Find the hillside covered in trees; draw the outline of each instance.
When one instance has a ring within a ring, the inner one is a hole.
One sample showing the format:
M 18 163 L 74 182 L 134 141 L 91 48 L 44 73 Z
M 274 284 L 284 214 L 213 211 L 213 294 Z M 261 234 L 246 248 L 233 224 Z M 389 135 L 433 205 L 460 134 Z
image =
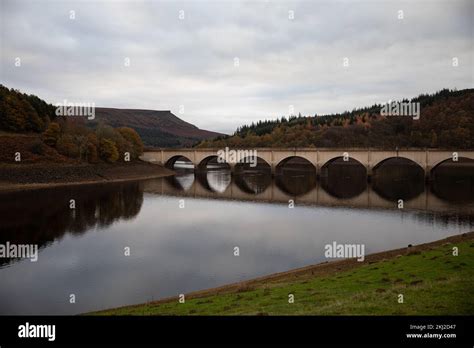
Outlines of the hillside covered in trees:
M 474 89 L 456 90 L 449 90 L 445 89 L 430 95 L 421 95 L 410 100 L 404 100 L 400 102 L 409 102 L 420 103 L 420 118 L 416 120 L 411 117 L 403 116 L 381 116 L 382 105 L 378 104 L 342 113 L 322 116 L 292 116 L 275 120 L 261 121 L 240 127 L 232 136 L 227 136 L 201 142 L 197 147 L 212 147 L 221 148 L 227 146 L 235 148 L 270 147 L 365 147 L 389 149 L 414 147 L 429 148 L 463 149 L 474 148 Z
M 187 122 L 181 119 L 168 110 L 152 110 L 130 109 L 104 108 L 95 108 L 96 116 L 94 121 L 87 121 L 90 125 L 103 123 L 108 124 L 114 127 L 129 127 L 134 129 L 141 137 L 145 146 L 156 147 L 190 147 L 200 142 L 200 141 L 214 138 L 223 134 L 200 129 L 194 125 Z
M 64 116 L 56 116 L 56 107 L 33 95 L 28 95 L 13 89 L 8 89 L 0 84 L 0 130 L 4 132 L 0 138 L 0 144 L 2 148 L 0 156 L 0 162 L 14 162 L 14 153 L 20 153 L 23 160 L 33 162 L 40 159 L 63 160 L 73 159 L 82 162 L 96 163 L 102 161 L 112 163 L 118 161 L 124 161 L 136 159 L 143 151 L 143 143 L 136 131 L 128 127 L 114 128 L 102 123 L 92 127 L 87 127 L 84 122 L 76 122 L 77 116 L 72 117 Z

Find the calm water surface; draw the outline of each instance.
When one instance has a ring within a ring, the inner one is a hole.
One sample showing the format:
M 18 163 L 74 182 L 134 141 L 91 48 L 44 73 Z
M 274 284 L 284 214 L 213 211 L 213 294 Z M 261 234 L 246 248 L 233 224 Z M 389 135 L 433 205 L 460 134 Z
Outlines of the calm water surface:
M 232 177 L 226 169 L 214 168 L 196 174 L 185 169 L 174 177 L 122 184 L 60 188 L 0 195 L 0 243 L 39 244 L 39 261 L 0 259 L 0 314 L 73 314 L 144 302 L 308 265 L 324 261 L 324 245 L 335 241 L 339 243 L 364 243 L 366 254 L 435 240 L 474 229 L 474 197 L 472 176 L 440 175 L 429 186 L 415 174 L 389 170 L 372 179 L 370 184 L 358 169 L 322 170 L 321 179 L 299 167 L 289 167 L 273 177 L 264 169 L 248 169 Z M 69 210 L 69 199 L 76 199 L 76 210 Z M 397 199 L 404 199 L 405 209 L 397 209 Z M 76 294 L 76 304 L 69 304 L 69 294 Z M 234 256 L 234 246 L 240 247 L 240 256 Z M 126 247 L 130 247 L 130 256 L 123 255 Z M 294 202 L 295 208 L 289 209 L 289 199 Z

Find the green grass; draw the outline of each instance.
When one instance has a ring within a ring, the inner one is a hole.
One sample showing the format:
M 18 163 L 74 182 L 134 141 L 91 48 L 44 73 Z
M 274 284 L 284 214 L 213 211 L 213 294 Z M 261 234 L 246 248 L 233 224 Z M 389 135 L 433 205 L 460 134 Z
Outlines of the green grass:
M 446 244 L 432 249 L 361 266 L 353 269 L 324 276 L 282 281 L 259 285 L 246 291 L 213 295 L 201 298 L 189 299 L 182 305 L 176 301 L 159 304 L 145 304 L 108 310 L 93 314 L 108 315 L 459 315 L 474 314 L 474 241 L 469 241 L 455 244 Z M 453 245 L 459 247 L 459 256 L 452 256 Z M 288 296 L 291 292 L 295 298 L 295 303 L 289 305 Z M 403 294 L 405 303 L 398 303 L 398 294 Z

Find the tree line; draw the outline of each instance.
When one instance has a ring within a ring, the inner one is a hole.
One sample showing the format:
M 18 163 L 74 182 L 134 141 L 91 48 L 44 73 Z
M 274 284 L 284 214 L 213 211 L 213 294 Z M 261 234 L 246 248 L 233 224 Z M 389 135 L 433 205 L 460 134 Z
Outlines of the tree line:
M 474 147 L 474 89 L 456 90 L 444 89 L 433 94 L 423 94 L 410 100 L 402 100 L 402 102 L 420 103 L 421 114 L 418 120 L 405 116 L 382 116 L 380 112 L 383 106 L 379 104 L 331 115 L 297 116 L 282 117 L 275 120 L 266 120 L 239 127 L 232 136 L 225 136 L 210 140 L 202 141 L 197 147 L 215 147 L 219 148 L 227 146 L 236 148 L 267 147 L 367 147 L 387 149 L 412 147 L 417 148 L 448 148 L 465 149 Z
M 67 157 L 94 163 L 101 161 L 112 162 L 127 160 L 127 152 L 130 160 L 138 158 L 143 152 L 143 143 L 139 135 L 134 129 L 127 127 L 114 128 L 105 124 L 100 123 L 92 128 L 87 126 L 85 122 L 76 118 L 56 116 L 56 107 L 33 95 L 28 95 L 6 87 L 0 84 L 0 130 L 11 133 L 37 133 L 41 135 L 42 142 L 47 146 L 55 148 L 57 152 Z M 41 152 L 42 143 L 36 151 Z

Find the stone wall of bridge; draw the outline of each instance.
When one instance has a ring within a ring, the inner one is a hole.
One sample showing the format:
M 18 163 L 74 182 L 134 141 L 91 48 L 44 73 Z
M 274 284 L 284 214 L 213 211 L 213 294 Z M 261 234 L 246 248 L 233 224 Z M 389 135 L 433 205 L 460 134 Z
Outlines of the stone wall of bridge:
M 433 168 L 444 161 L 453 159 L 453 151 L 437 150 L 402 150 L 398 151 L 358 149 L 317 149 L 309 148 L 307 149 L 257 149 L 257 156 L 269 164 L 273 173 L 278 165 L 293 157 L 303 158 L 310 162 L 316 169 L 317 174 L 319 174 L 323 166 L 338 158 L 343 157 L 347 154 L 349 158 L 356 160 L 366 168 L 368 175 L 372 174 L 374 169 L 383 162 L 391 158 L 406 158 L 418 164 L 425 172 L 427 176 Z M 202 168 L 209 159 L 217 156 L 218 149 L 165 149 L 154 151 L 146 151 L 140 158 L 145 161 L 171 166 L 175 160 L 181 157 L 185 157 L 194 164 L 195 168 Z M 474 160 L 474 151 L 457 151 L 458 158 L 466 158 Z M 236 163 L 229 163 L 232 170 Z

